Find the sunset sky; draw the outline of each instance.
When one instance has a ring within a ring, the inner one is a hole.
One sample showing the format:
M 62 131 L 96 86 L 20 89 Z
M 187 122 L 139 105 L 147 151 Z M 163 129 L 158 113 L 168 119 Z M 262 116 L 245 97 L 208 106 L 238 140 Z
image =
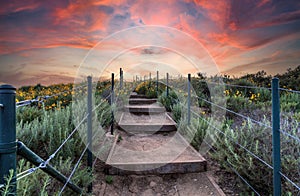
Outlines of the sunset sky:
M 17 86 L 41 83 L 46 85 L 54 83 L 73 82 L 77 74 L 79 67 L 90 50 L 106 37 L 124 29 L 146 25 L 157 25 L 175 28 L 190 35 L 204 47 L 216 63 L 219 71 L 224 74 L 228 74 L 237 76 L 248 73 L 254 73 L 260 70 L 265 70 L 268 74 L 273 74 L 285 72 L 287 68 L 293 68 L 300 65 L 300 1 L 296 0 L 206 0 L 164 0 L 160 1 L 148 0 L 79 0 L 75 1 L 59 0 L 0 0 L 0 83 L 9 83 Z M 123 59 L 132 57 L 131 53 L 138 54 L 139 58 L 149 55 L 155 60 L 161 58 L 175 59 L 174 51 L 170 53 L 168 49 L 148 46 L 132 49 L 117 61 L 117 66 L 108 67 L 106 72 L 117 71 L 118 63 L 126 71 L 126 65 L 129 61 Z M 99 54 L 104 55 L 108 53 L 107 47 L 102 47 L 100 42 L 98 50 Z M 174 63 L 174 68 L 180 73 L 185 74 L 192 70 L 182 69 Z M 183 47 L 184 43 L 180 40 L 172 40 L 174 47 Z M 111 40 L 111 47 L 122 44 L 124 40 Z M 171 39 L 165 36 L 161 42 Z M 185 63 L 178 58 L 177 63 Z M 130 62 L 132 68 L 134 62 Z

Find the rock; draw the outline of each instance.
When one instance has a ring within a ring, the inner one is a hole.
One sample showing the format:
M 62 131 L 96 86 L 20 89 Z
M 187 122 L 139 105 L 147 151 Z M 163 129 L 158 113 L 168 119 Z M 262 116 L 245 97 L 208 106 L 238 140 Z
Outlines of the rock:
M 150 182 L 150 187 L 153 187 L 157 185 L 157 183 L 153 181 Z
M 142 196 L 154 196 L 155 194 L 152 189 L 149 189 L 145 190 L 142 194 Z

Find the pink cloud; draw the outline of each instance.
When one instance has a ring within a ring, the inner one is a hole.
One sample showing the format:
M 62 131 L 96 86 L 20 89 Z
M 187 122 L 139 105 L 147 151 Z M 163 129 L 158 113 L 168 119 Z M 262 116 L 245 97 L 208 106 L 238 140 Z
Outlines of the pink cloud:
M 31 0 L 26 1 L 10 0 L 9 3 L 2 4 L 0 8 L 0 15 L 4 15 L 8 14 L 13 13 L 24 11 L 31 11 L 36 9 L 40 6 L 40 2 L 39 1 Z

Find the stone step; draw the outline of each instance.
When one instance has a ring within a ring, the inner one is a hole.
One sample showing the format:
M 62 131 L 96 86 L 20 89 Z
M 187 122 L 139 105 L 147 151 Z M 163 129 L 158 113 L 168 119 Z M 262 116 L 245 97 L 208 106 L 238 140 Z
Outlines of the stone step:
M 129 100 L 129 104 L 132 105 L 141 105 L 152 104 L 157 102 L 157 99 L 152 98 L 154 99 L 137 98 L 130 98 Z
M 166 109 L 164 107 L 160 106 L 157 104 L 148 104 L 146 105 L 128 105 L 124 106 L 123 111 L 126 112 L 134 113 L 139 114 L 147 114 L 158 113 L 162 113 L 166 112 Z
M 177 130 L 176 123 L 167 113 L 156 114 L 144 115 L 136 115 L 131 113 L 125 112 L 123 112 L 120 117 L 120 119 L 118 125 L 121 130 L 123 130 L 128 133 L 133 134 L 152 134 L 156 132 L 166 132 L 175 131 Z
M 120 175 L 139 174 L 143 175 L 148 174 L 160 174 L 183 173 L 190 173 L 206 171 L 207 169 L 207 162 L 197 151 L 192 148 L 182 136 L 178 132 L 174 132 L 167 135 L 162 135 L 158 134 L 142 136 L 136 135 L 132 136 L 121 134 L 122 140 L 115 143 L 110 153 L 106 162 L 107 168 L 107 172 L 112 175 Z
M 146 100 L 147 96 L 146 95 L 136 94 L 130 94 L 130 97 L 128 98 L 134 98 L 132 99 L 137 98 L 145 98 Z

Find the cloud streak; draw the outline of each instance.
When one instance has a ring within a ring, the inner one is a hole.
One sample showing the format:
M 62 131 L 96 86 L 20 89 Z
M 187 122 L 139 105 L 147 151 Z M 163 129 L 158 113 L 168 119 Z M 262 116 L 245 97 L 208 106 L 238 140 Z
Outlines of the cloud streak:
M 231 0 L 225 1 L 213 0 L 209 1 L 203 0 L 185 0 L 177 1 L 173 0 L 159 1 L 135 0 L 117 0 L 57 1 L 44 1 L 32 0 L 24 1 L 13 0 L 3 2 L 0 8 L 0 61 L 7 55 L 24 57 L 28 59 L 32 58 L 30 50 L 39 50 L 41 54 L 49 49 L 64 48 L 65 55 L 70 50 L 75 48 L 86 52 L 107 36 L 126 28 L 145 25 L 162 25 L 179 29 L 191 35 L 203 45 L 215 59 L 222 71 L 230 70 L 234 73 L 242 69 L 234 68 L 239 67 L 245 69 L 254 70 L 253 64 L 259 64 L 265 59 L 276 64 L 283 61 L 280 55 L 271 58 L 272 54 L 271 48 L 279 42 L 294 49 L 289 52 L 294 54 L 300 51 L 299 41 L 300 23 L 300 3 L 292 0 L 281 1 L 261 0 L 249 0 L 241 1 Z M 20 66 L 19 58 L 11 58 L 9 64 L 13 66 Z M 264 50 L 261 54 L 257 53 L 255 57 L 250 55 L 254 51 Z M 290 55 L 294 62 L 300 64 L 294 55 Z M 292 45 L 289 41 L 283 41 L 293 39 L 296 43 Z M 157 51 L 145 50 L 140 52 L 150 53 Z M 61 60 L 57 58 L 56 63 L 61 66 Z M 176 44 L 184 46 L 179 39 Z M 111 46 L 122 44 L 113 42 Z M 1 63 L 4 68 L 9 65 Z M 44 65 L 47 66 L 47 58 Z M 73 62 L 74 65 L 80 62 Z M 31 59 L 33 63 L 36 59 Z M 246 61 L 241 64 L 241 60 Z

